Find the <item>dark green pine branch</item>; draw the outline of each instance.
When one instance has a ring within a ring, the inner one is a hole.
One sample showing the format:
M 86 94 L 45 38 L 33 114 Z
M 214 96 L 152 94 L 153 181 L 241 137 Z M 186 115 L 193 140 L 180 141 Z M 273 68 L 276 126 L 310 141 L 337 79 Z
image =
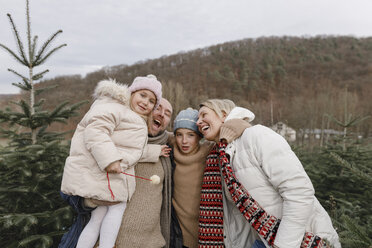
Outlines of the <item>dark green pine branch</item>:
M 21 63 L 27 66 L 29 65 L 29 61 L 27 59 L 24 51 L 24 47 L 22 42 L 18 33 L 18 31 L 12 18 L 10 14 L 7 14 L 8 17 L 12 27 L 13 32 L 15 36 L 16 40 L 18 46 L 17 47 L 22 58 L 22 60 L 20 60 Z
M 28 78 L 24 76 L 12 69 L 9 69 L 7 70 L 18 76 L 22 78 L 23 80 L 28 82 L 30 80 Z
M 0 43 L 0 47 L 1 47 L 6 50 L 9 54 L 19 62 L 22 64 L 27 66 L 27 64 L 25 64 L 25 62 L 10 49 L 6 46 Z
M 11 84 L 21 89 L 22 90 L 28 91 L 32 88 L 28 86 L 30 85 L 25 85 L 21 83 L 13 83 Z
M 36 66 L 42 64 L 45 59 L 46 59 L 44 55 L 44 54 L 51 43 L 59 34 L 63 32 L 62 30 L 58 30 L 57 32 L 52 35 L 51 36 L 42 46 L 38 52 L 36 56 L 34 62 L 33 60 L 33 65 Z M 53 50 L 57 50 L 55 49 L 54 49 L 50 52 L 48 54 L 48 58 L 53 52 Z M 62 46 L 67 46 L 67 44 L 62 44 L 64 45 L 60 45 L 59 48 L 64 47 Z
M 34 75 L 33 75 L 32 79 L 36 81 L 37 80 L 41 79 L 45 73 L 46 74 L 48 72 L 49 72 L 48 68 L 47 70 L 45 70 L 41 72 Z
M 34 62 L 34 66 L 37 66 L 44 63 L 50 56 L 51 55 L 63 47 L 67 46 L 67 44 L 63 44 L 53 49 L 43 57 L 41 57 L 38 59 L 35 60 L 38 62 Z

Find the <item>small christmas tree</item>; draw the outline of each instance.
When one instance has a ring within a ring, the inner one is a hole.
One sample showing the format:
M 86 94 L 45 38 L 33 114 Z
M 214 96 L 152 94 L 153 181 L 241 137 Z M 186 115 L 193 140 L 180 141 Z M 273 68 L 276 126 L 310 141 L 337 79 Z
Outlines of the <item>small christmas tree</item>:
M 15 36 L 18 53 L 14 52 L 5 45 L 0 44 L 1 48 L 5 49 L 13 58 L 27 68 L 28 76 L 24 76 L 11 69 L 7 69 L 21 78 L 22 82 L 13 84 L 21 89 L 28 100 L 23 99 L 14 103 L 18 112 L 8 108 L 0 111 L 0 118 L 2 138 L 7 138 L 8 146 L 0 148 L 0 242 L 0 247 L 57 247 L 59 239 L 71 220 L 72 216 L 70 209 L 61 199 L 59 195 L 61 176 L 65 159 L 68 154 L 68 143 L 63 141 L 63 133 L 50 132 L 47 128 L 54 122 L 64 122 L 69 118 L 77 114 L 77 110 L 82 102 L 69 106 L 67 102 L 63 102 L 52 111 L 45 110 L 43 107 L 44 99 L 36 100 L 37 95 L 47 89 L 44 88 L 35 88 L 35 82 L 41 79 L 48 70 L 34 74 L 34 68 L 44 63 L 53 54 L 67 44 L 63 44 L 49 50 L 52 41 L 63 31 L 59 30 L 55 33 L 42 45 L 36 53 L 37 41 L 37 36 L 31 37 L 31 28 L 29 10 L 29 1 L 26 0 L 27 38 L 27 52 L 24 47 L 12 17 L 8 14 L 11 26 Z
M 306 171 L 313 183 L 317 197 L 322 204 L 329 212 L 333 222 L 334 227 L 336 227 L 339 234 L 342 247 L 351 247 L 349 248 L 365 247 L 372 248 L 372 210 L 370 206 L 372 205 L 372 194 L 370 189 L 372 188 L 372 151 L 370 146 L 362 147 L 350 144 L 344 152 L 344 140 L 340 139 L 338 144 L 333 145 L 329 144 L 327 147 L 312 151 L 302 150 L 298 152 L 299 157 L 303 164 Z

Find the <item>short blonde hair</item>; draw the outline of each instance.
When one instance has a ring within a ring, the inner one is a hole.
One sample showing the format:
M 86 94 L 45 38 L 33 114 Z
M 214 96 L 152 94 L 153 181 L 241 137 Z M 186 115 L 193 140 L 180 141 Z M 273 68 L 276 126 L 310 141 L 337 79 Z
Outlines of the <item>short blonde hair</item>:
M 223 117 L 224 112 L 227 116 L 230 113 L 232 109 L 236 107 L 235 103 L 232 101 L 228 99 L 209 99 L 199 105 L 200 108 L 204 106 L 209 108 L 213 110 L 220 118 L 224 118 Z

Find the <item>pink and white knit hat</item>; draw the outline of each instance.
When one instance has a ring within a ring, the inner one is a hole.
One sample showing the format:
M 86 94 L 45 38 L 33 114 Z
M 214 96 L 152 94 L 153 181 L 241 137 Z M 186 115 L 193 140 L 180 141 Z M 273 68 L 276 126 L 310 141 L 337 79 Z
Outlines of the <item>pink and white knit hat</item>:
M 155 94 L 156 98 L 156 103 L 154 107 L 155 110 L 159 105 L 160 101 L 162 97 L 162 87 L 161 83 L 157 79 L 155 75 L 150 74 L 145 77 L 136 77 L 133 82 L 129 87 L 128 90 L 132 93 L 139 90 L 146 89 L 151 91 Z

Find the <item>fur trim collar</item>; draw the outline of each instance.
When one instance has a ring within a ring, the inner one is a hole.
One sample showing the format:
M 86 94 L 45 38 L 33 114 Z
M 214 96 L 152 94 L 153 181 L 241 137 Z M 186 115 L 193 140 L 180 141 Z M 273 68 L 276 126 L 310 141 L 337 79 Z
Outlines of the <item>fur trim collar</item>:
M 109 79 L 107 80 L 103 80 L 98 83 L 95 89 L 93 96 L 96 100 L 97 99 L 103 96 L 110 97 L 123 103 L 126 105 L 129 105 L 131 93 L 128 89 L 128 85 L 117 83 L 115 79 Z

